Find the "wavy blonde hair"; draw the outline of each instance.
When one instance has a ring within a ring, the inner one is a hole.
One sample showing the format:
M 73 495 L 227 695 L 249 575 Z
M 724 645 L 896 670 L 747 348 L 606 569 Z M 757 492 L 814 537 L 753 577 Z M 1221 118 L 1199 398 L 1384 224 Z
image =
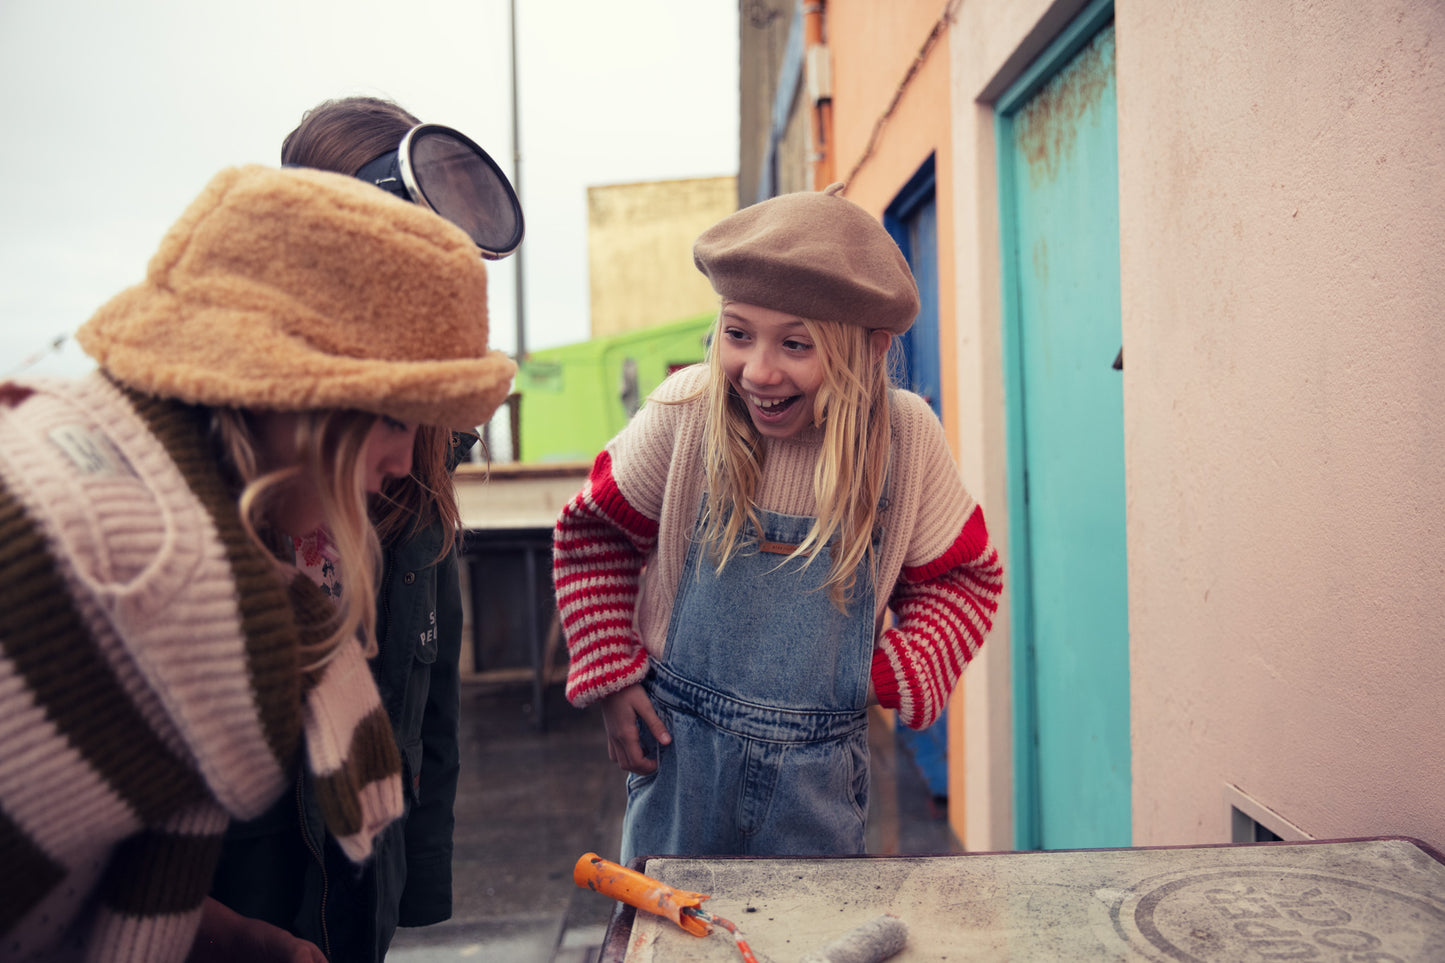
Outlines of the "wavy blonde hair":
M 869 330 L 853 324 L 802 319 L 822 360 L 823 380 L 814 400 L 813 423 L 822 427 L 823 443 L 812 477 L 817 515 L 809 533 L 788 558 L 800 558 L 809 566 L 822 547 L 832 543 L 832 564 L 824 584 L 834 605 L 845 613 L 855 587 L 860 560 L 876 565 L 872 549 L 878 509 L 885 487 L 892 436 L 888 396 L 890 384 L 887 356 L 873 352 Z M 707 356 L 710 378 L 698 396 L 707 398 L 704 445 L 707 503 L 702 534 L 720 571 L 747 542 L 744 526 L 759 527 L 755 497 L 766 453 L 766 439 L 755 430 L 745 403 L 725 377 L 720 356 L 722 315 L 720 311 Z
M 267 509 L 284 496 L 286 483 L 300 476 L 310 477 L 316 485 L 328 538 L 336 550 L 347 587 L 336 600 L 336 611 L 325 640 L 301 647 L 303 667 L 312 671 L 328 662 L 346 639 L 358 638 L 368 658 L 377 653 L 375 588 L 380 569 L 380 543 L 369 514 L 363 476 L 363 457 L 369 432 L 379 416 L 345 409 L 299 412 L 294 439 L 295 460 L 287 467 L 266 471 L 258 463 L 255 427 L 247 411 L 220 407 L 213 412 L 213 425 L 221 451 L 241 487 L 237 502 L 241 524 L 253 542 L 287 568 L 295 562 L 291 543 L 267 523 Z

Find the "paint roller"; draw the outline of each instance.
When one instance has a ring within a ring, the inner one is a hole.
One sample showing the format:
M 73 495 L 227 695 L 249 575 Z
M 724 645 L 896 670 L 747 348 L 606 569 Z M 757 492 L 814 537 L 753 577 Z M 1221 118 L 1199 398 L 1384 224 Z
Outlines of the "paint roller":
M 716 925 L 731 935 L 745 963 L 759 963 L 735 923 L 702 909 L 701 903 L 711 895 L 680 890 L 592 853 L 581 856 L 574 867 L 574 881 L 580 887 L 592 890 L 635 907 L 669 919 L 692 936 L 708 936 Z M 907 926 L 896 916 L 885 914 L 873 919 L 803 957 L 799 963 L 880 963 L 904 949 L 907 938 Z

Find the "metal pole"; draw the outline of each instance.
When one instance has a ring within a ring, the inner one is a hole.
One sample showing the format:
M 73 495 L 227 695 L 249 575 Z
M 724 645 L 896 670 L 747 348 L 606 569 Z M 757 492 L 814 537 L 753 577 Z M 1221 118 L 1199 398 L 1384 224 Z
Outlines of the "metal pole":
M 513 187 L 520 201 L 523 195 L 521 173 L 518 96 L 517 18 L 516 11 L 516 0 L 511 0 L 510 7 L 512 127 L 513 149 Z M 524 246 L 515 251 L 516 269 L 516 357 L 520 362 L 526 354 L 524 258 Z

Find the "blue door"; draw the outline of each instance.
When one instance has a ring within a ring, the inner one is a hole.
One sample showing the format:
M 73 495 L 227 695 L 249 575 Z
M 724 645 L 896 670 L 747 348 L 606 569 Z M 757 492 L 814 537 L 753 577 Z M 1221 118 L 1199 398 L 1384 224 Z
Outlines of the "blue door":
M 912 327 L 895 342 L 895 366 L 900 384 L 928 400 L 935 413 L 941 416 L 941 386 L 939 340 L 939 304 L 937 250 L 937 220 L 934 160 L 931 156 L 899 193 L 884 214 L 884 225 L 901 249 L 915 277 L 920 297 L 920 311 Z
M 906 258 L 915 277 L 920 297 L 920 312 L 909 331 L 895 341 L 892 361 L 898 383 L 925 398 L 941 418 L 941 391 L 936 197 L 934 160 L 931 156 L 899 193 L 884 213 L 884 224 Z M 947 716 L 946 709 L 932 726 L 922 731 L 899 727 L 896 737 L 917 764 L 933 797 L 940 798 L 948 795 L 947 737 Z
M 1009 442 L 1014 649 L 1016 847 L 1023 849 L 1128 846 L 1131 842 L 1129 688 L 1122 396 L 1119 260 L 1117 135 L 1112 4 L 1095 2 L 996 105 L 1003 256 L 1004 331 Z

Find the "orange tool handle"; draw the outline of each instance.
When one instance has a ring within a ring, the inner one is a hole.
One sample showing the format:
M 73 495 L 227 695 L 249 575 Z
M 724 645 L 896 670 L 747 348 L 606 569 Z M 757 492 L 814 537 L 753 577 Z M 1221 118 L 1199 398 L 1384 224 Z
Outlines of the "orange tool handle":
M 683 913 L 684 908 L 699 909 L 702 901 L 708 899 L 708 895 L 679 890 L 592 853 L 581 856 L 574 867 L 574 881 L 580 887 L 590 889 L 637 908 L 668 918 L 687 932 L 695 936 L 707 936 L 711 931 L 711 925 L 695 916 Z

